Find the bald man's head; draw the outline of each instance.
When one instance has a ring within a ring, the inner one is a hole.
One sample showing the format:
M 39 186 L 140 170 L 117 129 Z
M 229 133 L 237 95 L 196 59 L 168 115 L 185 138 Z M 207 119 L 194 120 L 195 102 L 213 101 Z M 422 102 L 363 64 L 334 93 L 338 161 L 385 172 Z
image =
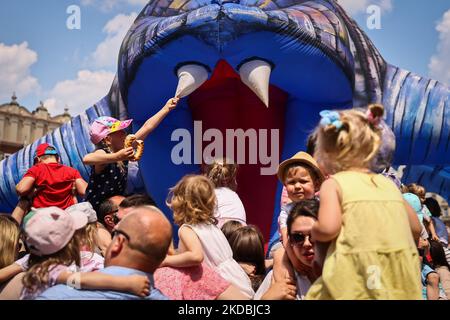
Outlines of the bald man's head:
M 142 253 L 152 261 L 157 267 L 165 257 L 172 239 L 172 228 L 170 223 L 161 211 L 155 207 L 151 206 L 137 207 L 124 217 L 117 227 L 121 230 L 126 230 L 130 237 L 129 247 Z

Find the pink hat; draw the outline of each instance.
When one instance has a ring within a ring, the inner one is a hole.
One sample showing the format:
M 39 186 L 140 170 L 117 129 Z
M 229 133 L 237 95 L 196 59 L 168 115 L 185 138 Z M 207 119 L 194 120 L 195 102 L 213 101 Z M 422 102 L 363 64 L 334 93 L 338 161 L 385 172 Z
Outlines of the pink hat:
M 66 212 L 71 213 L 75 211 L 77 211 L 81 212 L 85 214 L 88 220 L 88 223 L 93 223 L 97 221 L 97 215 L 90 202 L 81 202 L 73 205 L 65 209 Z
M 133 120 L 132 119 L 121 121 L 111 117 L 103 116 L 98 118 L 91 124 L 90 131 L 90 138 L 93 144 L 97 144 L 110 134 L 117 131 L 123 130 L 129 127 Z
M 80 211 L 73 211 L 69 213 L 57 207 L 48 207 L 50 208 L 35 209 L 27 216 L 24 227 L 26 236 L 26 241 L 31 253 L 40 256 L 44 256 L 53 254 L 64 248 L 72 238 L 76 230 L 80 229 L 87 225 L 88 220 L 86 215 Z

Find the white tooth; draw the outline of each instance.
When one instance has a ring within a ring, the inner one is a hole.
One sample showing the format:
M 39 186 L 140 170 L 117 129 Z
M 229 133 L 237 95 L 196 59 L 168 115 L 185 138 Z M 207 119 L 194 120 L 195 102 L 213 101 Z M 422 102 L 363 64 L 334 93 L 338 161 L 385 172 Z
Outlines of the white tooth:
M 177 74 L 179 79 L 178 84 L 176 91 L 176 97 L 182 98 L 187 96 L 193 92 L 201 86 L 208 78 L 208 72 L 205 67 L 199 65 L 193 64 L 189 64 L 183 66 L 178 69 Z
M 249 87 L 260 99 L 265 105 L 267 108 L 269 105 L 269 84 L 271 72 L 271 65 L 265 61 L 261 60 L 252 60 L 242 65 L 239 70 L 241 81 Z

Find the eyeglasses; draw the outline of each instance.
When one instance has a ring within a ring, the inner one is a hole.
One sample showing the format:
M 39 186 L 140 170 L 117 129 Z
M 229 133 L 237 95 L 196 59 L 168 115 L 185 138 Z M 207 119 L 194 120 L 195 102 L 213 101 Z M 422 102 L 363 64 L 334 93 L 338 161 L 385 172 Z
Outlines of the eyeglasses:
M 118 224 L 118 223 L 120 220 L 118 216 L 118 213 L 119 209 L 117 209 L 109 213 L 112 214 L 113 218 L 113 222 L 115 225 Z
M 130 237 L 127 233 L 123 231 L 118 229 L 114 229 L 112 232 L 112 237 L 113 239 L 116 235 L 120 235 L 119 234 L 124 236 L 128 241 L 130 241 Z
M 303 245 L 307 237 L 310 242 L 312 242 L 313 241 L 311 237 L 311 235 L 306 235 L 300 232 L 296 233 L 291 233 L 289 237 L 289 239 L 292 245 Z

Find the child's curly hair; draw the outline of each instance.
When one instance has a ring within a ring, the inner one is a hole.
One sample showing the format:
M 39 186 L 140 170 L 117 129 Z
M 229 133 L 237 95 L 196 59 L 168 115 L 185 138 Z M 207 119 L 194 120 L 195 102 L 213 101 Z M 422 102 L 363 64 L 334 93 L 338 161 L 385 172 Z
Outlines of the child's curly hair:
M 205 174 L 212 182 L 216 188 L 226 187 L 236 192 L 237 185 L 237 181 L 236 180 L 238 165 L 230 162 L 226 159 L 216 159 L 210 164 L 205 166 L 203 170 Z
M 31 294 L 35 294 L 38 291 L 47 288 L 49 285 L 49 275 L 52 270 L 59 265 L 71 266 L 74 262 L 78 267 L 81 265 L 80 256 L 80 244 L 78 236 L 74 235 L 73 237 L 65 247 L 56 253 L 46 256 L 38 256 L 30 253 L 29 263 L 28 261 L 29 268 L 22 280 L 23 287 Z
M 371 162 L 376 155 L 381 145 L 381 131 L 380 127 L 372 123 L 364 112 L 353 109 L 339 111 L 340 121 L 343 125 L 339 128 L 333 125 L 319 126 L 317 133 L 317 148 L 315 154 L 319 161 L 330 173 L 334 173 L 347 170 L 353 167 L 358 167 L 371 168 Z M 369 112 L 375 117 L 380 118 L 384 115 L 384 107 L 379 104 L 373 104 L 368 107 Z
M 180 180 L 174 187 L 170 189 L 169 195 L 166 204 L 172 209 L 174 221 L 179 226 L 185 223 L 188 224 L 197 224 L 202 223 L 213 224 L 217 224 L 217 221 L 214 215 L 216 208 L 217 202 L 214 189 L 214 186 L 210 180 L 204 176 L 198 175 L 187 175 Z

